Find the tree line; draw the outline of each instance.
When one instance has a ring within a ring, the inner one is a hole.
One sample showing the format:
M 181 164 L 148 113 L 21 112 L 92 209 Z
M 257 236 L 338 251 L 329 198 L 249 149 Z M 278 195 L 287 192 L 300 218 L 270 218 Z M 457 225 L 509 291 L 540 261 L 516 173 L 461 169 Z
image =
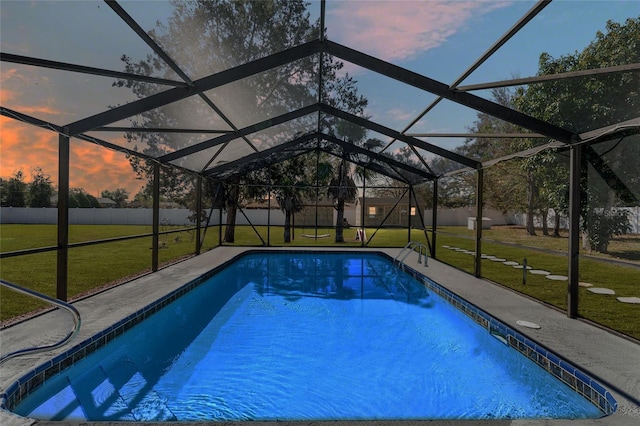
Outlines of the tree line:
M 23 170 L 18 170 L 8 179 L 0 178 L 0 204 L 4 207 L 18 207 L 49 208 L 57 204 L 56 198 L 57 193 L 50 176 L 40 167 L 36 167 L 31 172 L 32 182 L 25 182 L 25 176 Z M 69 188 L 69 208 L 100 208 L 101 206 L 97 198 L 88 193 L 83 188 Z M 117 207 L 126 207 L 130 192 L 123 188 L 119 188 L 115 190 L 104 190 L 100 193 L 102 198 L 108 198 L 115 202 Z

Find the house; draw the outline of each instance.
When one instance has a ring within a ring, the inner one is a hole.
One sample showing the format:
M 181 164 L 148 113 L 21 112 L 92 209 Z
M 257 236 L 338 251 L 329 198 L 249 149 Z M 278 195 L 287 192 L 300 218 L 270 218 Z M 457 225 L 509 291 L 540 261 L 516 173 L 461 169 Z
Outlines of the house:
M 101 208 L 116 208 L 119 206 L 116 202 L 109 198 L 104 198 L 100 197 L 102 198 L 96 198 Z
M 392 197 L 359 197 L 357 200 L 357 206 L 355 210 L 356 224 L 361 227 L 363 223 L 365 227 L 407 227 L 409 222 L 409 215 L 411 219 L 412 226 L 421 226 L 420 213 L 424 219 L 425 202 L 420 199 L 411 198 L 411 207 L 409 212 L 409 197 L 405 197 L 401 199 Z M 364 202 L 364 221 L 362 219 L 363 210 L 362 205 Z M 421 208 L 419 213 L 417 208 Z

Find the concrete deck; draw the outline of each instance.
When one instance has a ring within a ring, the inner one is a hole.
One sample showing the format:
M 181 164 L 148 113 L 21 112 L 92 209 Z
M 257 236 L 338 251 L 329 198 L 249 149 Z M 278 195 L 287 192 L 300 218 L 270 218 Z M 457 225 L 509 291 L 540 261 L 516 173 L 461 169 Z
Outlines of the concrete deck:
M 593 420 L 508 420 L 486 421 L 428 421 L 278 422 L 277 425 L 336 425 L 340 424 L 376 426 L 383 424 L 414 425 L 432 423 L 442 424 L 491 425 L 640 425 L 640 344 L 629 340 L 580 320 L 570 319 L 563 313 L 487 281 L 475 278 L 470 275 L 431 259 L 427 268 L 417 263 L 417 256 L 409 256 L 405 262 L 445 287 L 479 307 L 531 339 L 540 343 L 579 366 L 609 390 L 618 402 L 618 410 L 613 415 Z M 82 328 L 71 344 L 77 343 L 101 331 L 150 303 L 246 250 L 238 247 L 220 247 L 204 254 L 74 303 L 82 317 Z M 30 346 L 53 343 L 56 334 L 50 331 L 50 324 L 63 315 L 57 310 L 20 323 L 0 331 L 0 351 L 4 353 Z M 48 352 L 9 360 L 0 368 L 0 388 L 2 392 L 20 377 L 40 364 L 67 350 L 63 348 Z M 0 422 L 3 426 L 60 425 L 62 422 L 40 421 L 20 417 L 5 411 L 0 411 Z M 131 425 L 126 422 L 82 422 L 83 425 Z M 517 325 L 517 321 L 527 321 L 541 325 L 538 330 Z M 371 249 L 371 251 L 382 251 L 395 258 L 400 249 Z M 268 422 L 249 422 L 253 426 L 272 424 Z M 228 424 L 224 422 L 211 422 L 218 426 Z M 67 332 L 59 330 L 60 338 Z

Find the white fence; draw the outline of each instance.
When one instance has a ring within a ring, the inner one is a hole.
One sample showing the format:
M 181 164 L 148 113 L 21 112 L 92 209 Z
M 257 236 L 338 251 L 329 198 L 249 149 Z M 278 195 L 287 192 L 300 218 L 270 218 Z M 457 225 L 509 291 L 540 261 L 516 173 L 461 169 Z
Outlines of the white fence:
M 74 208 L 69 210 L 69 224 L 110 224 L 133 225 L 152 225 L 152 209 L 85 208 Z M 57 208 L 27 208 L 1 207 L 0 212 L 0 223 L 9 224 L 57 224 Z M 269 223 L 276 226 L 284 225 L 285 217 L 283 212 L 277 208 L 269 211 L 265 209 L 243 209 L 244 215 L 238 210 L 236 218 L 236 225 L 246 225 L 250 223 L 256 225 L 265 225 Z M 474 209 L 461 208 L 457 209 L 438 211 L 438 223 L 443 226 L 458 225 L 467 225 L 467 217 L 475 215 Z M 193 225 L 188 218 L 192 213 L 187 209 L 160 209 L 160 222 L 169 225 Z M 505 216 L 498 212 L 486 211 L 483 216 L 490 217 L 494 225 L 513 223 L 511 216 Z M 345 216 L 351 224 L 356 225 L 355 210 L 345 211 Z M 215 225 L 219 223 L 220 214 L 218 210 L 214 210 L 211 216 L 210 224 Z M 431 210 L 426 210 L 424 214 L 426 226 L 431 226 Z M 222 213 L 222 223 L 226 223 L 226 212 Z M 416 217 L 413 225 L 418 225 Z M 334 213 L 334 224 L 336 218 Z
M 133 225 L 152 225 L 152 209 L 82 208 L 69 209 L 69 224 L 110 224 Z M 57 208 L 27 208 L 1 207 L 0 212 L 0 224 L 57 224 Z M 241 225 L 265 225 L 269 223 L 276 226 L 284 225 L 284 213 L 278 209 L 273 209 L 269 212 L 265 209 L 244 209 L 244 214 L 248 217 L 249 222 L 242 213 L 238 212 L 236 218 L 236 224 Z M 467 226 L 469 217 L 475 218 L 475 208 L 443 209 L 438 211 L 437 221 L 439 226 Z M 526 225 L 526 214 L 517 213 L 505 214 L 498 211 L 486 209 L 483 213 L 483 218 L 489 218 L 489 225 Z M 173 225 L 193 225 L 188 218 L 192 213 L 187 209 L 160 209 L 160 220 L 162 224 Z M 632 233 L 636 234 L 640 233 L 640 207 L 626 207 L 613 209 L 628 211 Z M 424 210 L 424 218 L 426 226 L 432 226 L 432 210 Z M 210 220 L 210 225 L 218 225 L 220 216 L 218 210 L 214 210 Z M 345 215 L 351 224 L 360 225 L 355 222 L 355 211 L 345 211 Z M 548 224 L 552 229 L 554 217 L 552 211 L 548 216 Z M 563 217 L 561 221 L 561 228 L 567 229 L 568 225 L 567 219 Z M 541 217 L 537 215 L 534 221 L 536 226 L 541 226 Z M 222 212 L 222 223 L 226 223 L 226 213 Z M 415 217 L 414 226 L 420 222 Z
M 438 226 L 467 226 L 468 222 L 468 218 L 476 218 L 476 212 L 475 207 L 460 207 L 462 208 L 448 209 L 438 209 L 437 214 L 437 220 Z M 503 214 L 501 211 L 485 209 L 483 212 L 483 218 L 488 218 L 490 225 L 504 225 L 517 224 L 515 214 Z M 432 226 L 432 209 L 425 210 L 425 222 L 426 226 Z
M 153 214 L 152 209 L 141 208 L 137 209 L 99 208 L 74 208 L 69 210 L 69 224 L 146 225 L 152 225 Z M 0 223 L 5 224 L 57 224 L 57 208 L 27 208 L 1 207 L 0 212 Z M 284 214 L 279 210 L 272 209 L 269 215 L 267 210 L 245 209 L 244 213 L 254 225 L 268 224 L 267 219 L 273 225 L 284 225 Z M 195 225 L 187 218 L 193 213 L 187 209 L 160 209 L 159 217 L 161 224 L 172 225 Z M 249 223 L 243 214 L 238 211 L 235 224 L 244 225 Z M 219 223 L 219 210 L 214 210 L 209 224 L 215 225 Z M 222 213 L 222 222 L 226 224 L 226 213 Z

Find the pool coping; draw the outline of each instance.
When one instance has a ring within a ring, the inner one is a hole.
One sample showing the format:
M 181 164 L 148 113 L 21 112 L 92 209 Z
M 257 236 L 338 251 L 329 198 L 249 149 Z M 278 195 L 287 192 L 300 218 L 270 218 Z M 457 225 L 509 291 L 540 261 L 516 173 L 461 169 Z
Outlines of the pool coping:
M 428 274 L 430 279 L 426 284 L 490 331 L 503 337 L 507 343 L 600 406 L 604 410 L 615 409 L 613 397 L 618 401 L 618 411 L 608 416 L 591 420 L 580 420 L 580 424 L 637 424 L 640 420 L 640 404 L 636 395 L 640 395 L 639 373 L 632 367 L 640 364 L 640 345 L 578 320 L 572 320 L 553 309 L 482 279 L 477 279 L 461 271 L 431 259 L 427 269 L 411 256 L 406 262 L 410 273 Z M 198 278 L 225 264 L 239 255 L 262 250 L 279 251 L 292 251 L 288 248 L 260 248 L 221 247 L 214 250 L 75 303 L 83 318 L 83 325 L 73 347 L 7 361 L 1 370 L 0 392 L 14 391 L 18 379 L 28 373 L 31 379 L 19 384 L 19 394 L 25 394 L 62 367 L 74 362 L 103 344 L 111 337 L 117 336 L 155 311 L 149 304 L 164 298 L 157 308 L 165 305 L 196 285 Z M 41 341 L 49 313 L 0 331 L 4 354 L 18 344 L 25 345 L 24 335 L 35 341 Z M 542 329 L 519 332 L 511 309 L 504 310 L 504 303 L 517 307 L 518 319 L 533 320 L 528 311 L 537 311 Z M 42 421 L 24 418 L 3 410 L 0 414 L 2 425 L 57 424 L 61 422 Z M 597 339 L 604 342 L 603 348 L 619 347 L 616 355 L 603 356 L 605 351 L 585 351 L 585 345 Z M 400 249 L 341 249 L 337 251 L 380 252 L 392 258 L 396 256 Z M 570 420 L 517 420 L 518 424 L 561 424 Z M 335 251 L 337 250 L 301 248 L 297 251 Z M 113 422 L 78 422 L 84 424 L 117 424 Z M 569 352 L 564 346 L 573 337 L 579 339 L 571 343 Z M 610 377 L 612 366 L 618 377 Z M 135 314 L 144 306 L 148 307 L 139 315 Z M 490 312 L 497 321 L 492 321 L 486 312 Z M 572 364 L 582 366 L 576 372 Z M 79 348 L 83 342 L 89 342 L 87 346 Z M 560 322 L 565 330 L 557 329 Z M 590 338 L 579 338 L 586 333 Z M 618 386 L 618 380 L 627 382 Z M 588 376 L 595 378 L 595 385 Z M 612 390 L 610 395 L 605 388 Z

